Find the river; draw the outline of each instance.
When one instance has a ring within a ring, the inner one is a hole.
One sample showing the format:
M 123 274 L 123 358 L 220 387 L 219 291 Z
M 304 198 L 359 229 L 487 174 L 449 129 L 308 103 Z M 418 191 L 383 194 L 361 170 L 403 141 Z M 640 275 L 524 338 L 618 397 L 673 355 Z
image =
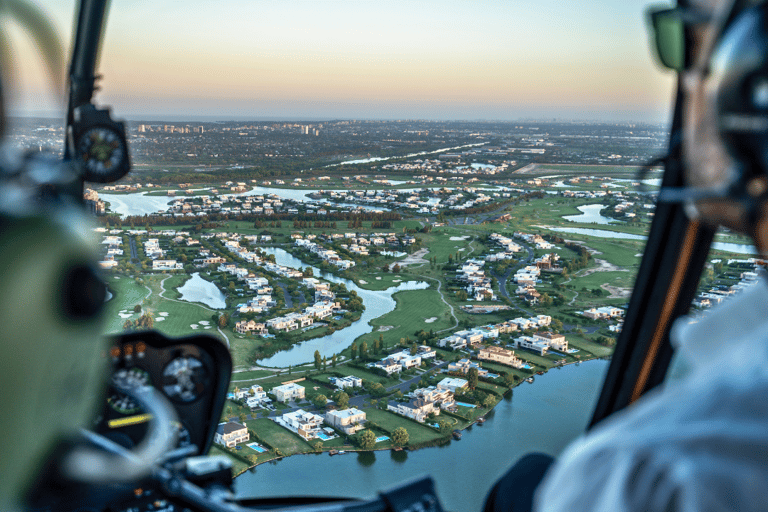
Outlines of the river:
M 460 146 L 441 149 L 408 154 L 403 156 L 379 157 L 372 157 L 364 159 L 349 160 L 338 163 L 325 166 L 326 167 L 332 167 L 344 165 L 379 162 L 394 159 L 409 158 L 426 155 L 442 153 L 444 152 L 472 147 L 479 147 L 488 144 L 488 142 L 484 142 L 482 143 L 468 144 Z
M 392 296 L 396 291 L 424 289 L 429 287 L 427 282 L 408 281 L 382 291 L 374 291 L 362 289 L 352 281 L 323 271 L 316 267 L 312 267 L 314 276 L 331 282 L 344 284 L 348 290 L 356 292 L 361 298 L 366 308 L 360 319 L 355 322 L 350 326 L 325 336 L 309 340 L 295 345 L 289 350 L 280 352 L 269 358 L 258 361 L 258 364 L 273 367 L 286 367 L 312 361 L 316 350 L 323 356 L 331 357 L 351 345 L 354 340 L 361 335 L 372 332 L 372 327 L 367 323 L 372 319 L 377 318 L 395 309 L 396 303 Z M 274 254 L 278 264 L 296 269 L 306 268 L 308 265 L 284 250 L 279 248 L 262 248 L 268 254 Z
M 647 236 L 612 231 L 587 228 L 567 228 L 569 227 L 556 228 L 545 226 L 540 226 L 551 231 L 559 233 L 568 233 L 584 235 L 599 238 L 637 240 L 647 240 Z M 748 255 L 759 255 L 757 248 L 751 245 L 722 242 L 713 242 L 712 248 L 718 250 L 734 253 Z
M 326 454 L 293 456 L 274 463 L 263 464 L 237 478 L 234 483 L 238 497 L 255 497 L 305 495 L 346 496 L 362 498 L 375 496 L 376 491 L 390 488 L 404 481 L 429 474 L 436 480 L 437 492 L 445 509 L 457 512 L 480 511 L 486 495 L 492 484 L 521 456 L 532 451 L 541 451 L 554 455 L 559 454 L 571 439 L 583 432 L 589 420 L 609 363 L 598 360 L 551 370 L 544 375 L 536 376 L 533 384 L 524 383 L 514 389 L 513 394 L 501 401 L 487 417 L 485 424 L 468 428 L 460 441 L 452 441 L 447 446 L 407 452 L 384 451 L 355 453 L 333 457 Z

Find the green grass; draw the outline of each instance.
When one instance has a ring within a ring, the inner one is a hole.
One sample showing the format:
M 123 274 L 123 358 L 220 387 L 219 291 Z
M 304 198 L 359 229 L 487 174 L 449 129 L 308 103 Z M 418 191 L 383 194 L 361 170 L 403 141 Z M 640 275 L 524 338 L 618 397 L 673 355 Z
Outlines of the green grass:
M 365 409 L 367 420 L 372 421 L 391 432 L 398 427 L 403 427 L 409 432 L 409 443 L 413 444 L 436 439 L 442 436 L 437 431 L 433 429 L 397 415 L 389 411 L 383 411 L 373 408 Z
M 605 272 L 595 272 L 583 277 L 572 276 L 572 283 L 576 288 L 580 293 L 581 298 L 582 288 L 585 287 L 589 290 L 599 287 L 604 284 L 620 287 L 630 287 L 634 286 L 634 272 L 620 271 L 609 271 Z M 589 295 L 584 299 L 589 300 Z
M 142 312 L 149 310 L 153 313 L 155 320 L 154 328 L 169 336 L 178 336 L 196 333 L 207 333 L 214 336 L 220 336 L 213 325 L 211 317 L 214 311 L 198 304 L 172 300 L 159 296 L 160 292 L 166 289 L 160 285 L 163 279 L 174 280 L 178 281 L 182 276 L 158 274 L 154 275 L 146 274 L 141 276 L 146 286 L 137 285 L 132 277 L 122 276 L 117 281 L 112 277 L 107 278 L 115 296 L 108 303 L 106 310 L 107 333 L 113 333 L 122 332 L 125 319 L 119 316 L 118 311 L 128 309 L 131 313 L 135 304 L 142 304 Z M 200 321 L 210 322 L 211 329 L 204 329 Z M 132 315 L 129 319 L 133 320 L 139 317 L 142 313 Z M 164 320 L 157 321 L 165 316 L 159 313 L 168 313 Z M 198 325 L 197 329 L 192 329 L 191 324 Z
M 409 337 L 415 339 L 414 333 L 421 330 L 429 331 L 431 329 L 436 331 L 450 327 L 454 324 L 447 307 L 436 290 L 427 289 L 423 290 L 413 290 L 397 292 L 393 295 L 397 304 L 395 309 L 391 312 L 378 318 L 371 320 L 370 324 L 374 327 L 374 332 L 358 337 L 358 345 L 365 340 L 371 348 L 374 340 L 382 336 L 386 346 L 391 346 L 399 342 L 401 338 Z M 377 329 L 382 326 L 392 326 L 393 328 L 382 332 Z M 427 323 L 426 320 L 436 318 L 433 322 Z
M 253 430 L 268 443 L 277 448 L 286 456 L 301 453 L 313 451 L 311 445 L 295 434 L 272 421 L 264 418 L 260 418 L 256 420 L 247 420 L 247 427 Z

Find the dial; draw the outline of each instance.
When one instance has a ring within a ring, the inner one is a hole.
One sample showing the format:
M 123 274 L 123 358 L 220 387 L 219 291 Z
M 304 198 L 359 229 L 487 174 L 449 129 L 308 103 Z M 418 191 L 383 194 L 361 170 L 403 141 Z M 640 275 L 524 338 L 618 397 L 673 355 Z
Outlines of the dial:
M 113 385 L 119 388 L 131 389 L 151 385 L 151 380 L 149 374 L 144 370 L 138 367 L 117 369 L 113 374 L 112 379 Z M 140 411 L 141 407 L 135 400 L 122 393 L 115 391 L 108 398 L 108 402 L 113 409 L 118 412 L 124 414 L 133 414 Z
M 181 356 L 171 361 L 165 368 L 163 372 L 163 380 L 162 384 L 163 390 L 169 398 L 182 402 L 191 402 L 199 398 L 204 392 L 209 384 L 209 376 L 208 371 L 202 362 L 197 358 L 190 356 Z
M 104 126 L 95 126 L 84 131 L 77 141 L 77 153 L 82 162 L 87 181 L 107 182 L 116 180 L 123 176 L 129 169 L 127 148 L 123 137 L 120 132 L 112 128 Z

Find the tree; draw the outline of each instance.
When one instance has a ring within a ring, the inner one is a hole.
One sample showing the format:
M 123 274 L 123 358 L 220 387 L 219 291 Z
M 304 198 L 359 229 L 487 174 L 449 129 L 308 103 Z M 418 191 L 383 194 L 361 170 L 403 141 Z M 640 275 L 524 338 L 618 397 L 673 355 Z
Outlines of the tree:
M 350 348 L 351 356 L 350 356 L 352 360 L 356 359 L 357 357 L 358 349 L 356 341 L 355 343 L 354 341 Z
M 327 357 L 325 356 L 323 356 L 322 361 L 322 366 L 324 372 L 327 368 Z
M 399 273 L 401 269 L 400 265 L 396 263 L 392 267 L 392 272 L 395 273 Z
M 370 450 L 375 446 L 376 442 L 376 437 L 375 433 L 371 430 L 364 430 L 359 437 L 359 443 L 360 447 L 364 450 Z
M 308 266 L 302 270 L 302 273 L 303 277 L 313 277 L 313 270 L 312 268 Z
M 123 329 L 127 331 L 132 330 L 133 326 L 133 322 L 132 324 L 131 320 L 126 320 L 123 325 Z
M 229 283 L 229 287 L 228 287 L 230 291 L 234 291 L 235 289 L 235 285 L 234 281 L 233 281 Z
M 335 368 L 337 363 L 337 356 L 335 353 L 332 357 L 332 361 L 331 363 L 333 368 Z
M 438 427 L 441 434 L 446 434 L 450 433 L 451 429 L 451 425 L 449 421 L 443 418 L 439 418 L 437 421 Z
M 334 399 L 339 410 L 343 410 L 348 408 L 349 404 L 349 395 L 345 392 L 340 390 L 334 395 Z
M 225 313 L 222 313 L 218 318 L 218 327 L 223 328 L 227 326 L 229 322 L 229 315 Z
M 140 313 L 142 308 L 140 304 L 136 304 L 133 309 L 134 313 Z
M 382 268 L 382 271 L 385 273 L 389 272 L 389 267 L 386 263 Z
M 483 403 L 484 407 L 488 408 L 493 407 L 494 403 L 495 405 L 495 400 L 493 396 L 489 394 L 484 398 Z
M 255 454 L 249 454 L 247 458 L 250 463 L 255 464 L 256 464 L 258 460 L 258 456 Z
M 246 414 L 241 412 L 239 415 L 240 422 L 243 424 L 245 424 L 246 420 Z
M 321 441 L 318 441 L 313 444 L 313 448 L 314 448 L 316 452 L 321 452 L 323 447 L 323 445 Z
M 473 390 L 477 387 L 478 382 L 479 372 L 477 368 L 470 368 L 467 375 L 468 377 L 468 387 Z
M 359 355 L 361 359 L 367 359 L 368 355 L 368 347 L 367 342 L 363 341 L 360 346 L 359 353 Z
M 409 441 L 409 435 L 407 431 L 404 427 L 397 427 L 392 433 L 392 441 L 393 445 L 400 447 L 405 446 Z
M 418 351 L 418 347 L 417 343 L 414 342 L 411 346 L 410 350 L 410 354 L 415 356 Z
M 319 409 L 325 407 L 328 401 L 326 396 L 321 394 L 315 396 L 312 401 L 314 406 Z
M 154 319 L 152 314 L 148 310 L 138 319 L 138 327 L 148 329 L 152 329 L 154 325 Z
M 314 353 L 314 364 L 316 369 L 319 370 L 321 366 L 322 359 L 318 349 Z

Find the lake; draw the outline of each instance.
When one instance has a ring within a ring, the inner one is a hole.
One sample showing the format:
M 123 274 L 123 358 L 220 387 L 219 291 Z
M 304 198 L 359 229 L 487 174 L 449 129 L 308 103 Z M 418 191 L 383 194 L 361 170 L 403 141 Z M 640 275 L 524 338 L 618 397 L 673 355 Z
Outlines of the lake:
M 590 418 L 608 366 L 608 361 L 597 360 L 552 370 L 536 378 L 533 384 L 524 383 L 517 387 L 488 414 L 484 425 L 469 427 L 460 441 L 451 441 L 449 445 L 410 452 L 385 451 L 352 453 L 331 458 L 327 453 L 293 456 L 274 463 L 263 464 L 237 478 L 235 486 L 237 497 L 258 497 L 303 495 L 345 496 L 361 498 L 373 497 L 378 490 L 387 489 L 414 478 L 430 474 L 435 480 L 438 494 L 444 509 L 457 512 L 480 511 L 490 487 L 519 457 L 532 451 L 540 451 L 555 455 L 559 454 L 571 440 L 583 432 Z
M 324 272 L 316 267 L 306 264 L 283 249 L 266 247 L 261 250 L 269 254 L 274 254 L 277 264 L 296 269 L 311 267 L 315 276 L 331 282 L 344 284 L 348 290 L 355 291 L 362 300 L 366 308 L 360 319 L 355 322 L 350 326 L 323 337 L 316 338 L 294 345 L 291 349 L 277 353 L 269 358 L 258 361 L 258 364 L 273 367 L 286 367 L 314 361 L 314 351 L 319 351 L 321 356 L 331 357 L 351 345 L 354 340 L 361 335 L 372 332 L 373 328 L 368 322 L 394 310 L 397 302 L 391 297 L 396 291 L 424 289 L 429 287 L 427 282 L 408 281 L 381 291 L 374 291 L 362 289 L 349 279 L 344 279 L 330 273 Z
M 181 295 L 180 299 L 190 302 L 195 302 L 204 304 L 214 309 L 222 309 L 226 308 L 225 296 L 215 284 L 200 277 L 199 273 L 193 273 L 191 278 L 185 282 L 183 286 L 179 287 L 177 290 Z
M 576 215 L 563 216 L 563 219 L 573 222 L 600 224 L 613 224 L 618 222 L 617 220 L 603 216 L 600 213 L 602 209 L 606 208 L 606 205 L 600 204 L 591 204 L 587 205 L 583 205 L 576 208 L 583 213 Z
M 585 228 L 554 228 L 544 226 L 545 229 L 560 233 L 570 233 L 591 236 L 598 238 L 618 239 L 639 240 L 646 240 L 647 236 L 604 230 Z M 759 255 L 757 248 L 751 245 L 720 242 L 713 242 L 712 248 L 718 250 L 747 255 Z

